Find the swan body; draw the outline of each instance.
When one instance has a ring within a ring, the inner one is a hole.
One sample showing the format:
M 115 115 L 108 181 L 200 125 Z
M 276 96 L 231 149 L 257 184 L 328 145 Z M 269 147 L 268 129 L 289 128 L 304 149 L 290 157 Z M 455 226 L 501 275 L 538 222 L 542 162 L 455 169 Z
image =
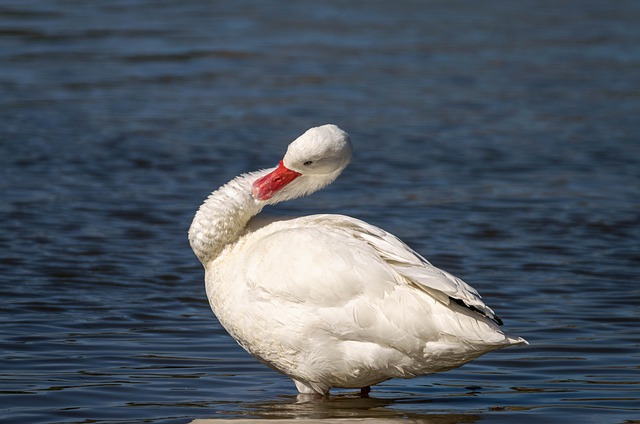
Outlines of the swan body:
M 406 378 L 453 369 L 490 351 L 517 344 L 527 344 L 524 339 L 507 335 L 499 328 L 500 320 L 482 301 L 476 290 L 461 280 L 433 265 L 394 236 L 377 227 L 348 216 L 324 214 L 285 219 L 269 219 L 259 214 L 264 206 L 311 193 L 332 182 L 348 164 L 351 157 L 351 144 L 347 134 L 334 125 L 324 125 L 309 130 L 293 142 L 278 167 L 242 175 L 212 193 L 197 212 L 189 231 L 190 244 L 205 268 L 206 291 L 211 308 L 229 334 L 246 350 L 268 366 L 291 377 L 301 393 L 327 394 L 331 388 L 364 388 L 391 378 Z

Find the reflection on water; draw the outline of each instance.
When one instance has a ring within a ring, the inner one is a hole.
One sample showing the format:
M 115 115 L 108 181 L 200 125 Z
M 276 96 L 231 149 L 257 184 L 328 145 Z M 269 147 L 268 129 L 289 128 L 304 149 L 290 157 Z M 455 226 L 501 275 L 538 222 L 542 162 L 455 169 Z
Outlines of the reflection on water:
M 194 0 L 87 2 L 51 0 L 8 0 L 0 5 L 0 312 L 0 389 L 3 418 L 11 422 L 188 422 L 197 418 L 400 418 L 423 422 L 631 422 L 640 416 L 640 359 L 638 265 L 640 258 L 640 146 L 638 142 L 640 4 L 630 1 L 507 2 L 496 0 L 481 3 L 417 2 L 202 2 Z M 351 214 L 392 231 L 437 265 L 471 282 L 504 320 L 508 331 L 525 337 L 532 345 L 493 353 L 452 372 L 410 380 L 392 380 L 376 386 L 367 400 L 343 390 L 328 399 L 300 403 L 290 380 L 257 363 L 227 336 L 210 312 L 204 294 L 201 269 L 189 248 L 185 235 L 194 212 L 208 192 L 239 173 L 276 164 L 289 141 L 310 126 L 333 121 L 351 133 L 356 149 L 353 163 L 329 189 L 276 209 L 286 214 L 328 212 Z
M 409 409 L 402 406 L 414 404 L 417 402 L 410 398 L 379 399 L 373 398 L 362 398 L 356 395 L 339 395 L 324 399 L 306 400 L 300 400 L 300 395 L 294 399 L 289 395 L 275 401 L 250 403 L 241 406 L 247 411 L 241 417 L 253 418 L 257 417 L 269 419 L 292 420 L 298 420 L 361 419 L 370 418 L 387 422 L 399 422 L 434 423 L 442 424 L 453 423 L 472 423 L 477 421 L 481 418 L 479 414 L 463 413 L 436 412 L 428 414 L 414 413 Z

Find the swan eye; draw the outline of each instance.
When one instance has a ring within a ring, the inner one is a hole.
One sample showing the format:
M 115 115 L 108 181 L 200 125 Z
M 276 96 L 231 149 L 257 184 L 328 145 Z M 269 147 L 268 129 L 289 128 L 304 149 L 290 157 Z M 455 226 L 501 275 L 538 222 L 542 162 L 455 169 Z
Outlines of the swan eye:
M 314 163 L 312 162 L 314 161 L 306 161 L 302 164 L 305 166 L 308 166 Z

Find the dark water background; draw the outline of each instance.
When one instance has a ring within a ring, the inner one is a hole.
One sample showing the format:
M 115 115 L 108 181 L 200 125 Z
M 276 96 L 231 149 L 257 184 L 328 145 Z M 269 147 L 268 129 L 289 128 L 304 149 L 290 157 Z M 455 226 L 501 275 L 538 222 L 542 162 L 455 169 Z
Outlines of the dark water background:
M 200 417 L 403 417 L 434 423 L 640 423 L 640 2 L 634 1 L 279 1 L 113 0 L 3 0 L 0 13 L 0 421 L 11 423 L 81 422 L 185 423 Z M 194 211 L 209 191 L 242 172 L 276 164 L 289 141 L 311 126 L 333 121 L 351 133 L 356 149 L 354 162 L 333 186 L 311 197 L 277 207 L 285 213 L 339 212 L 362 218 L 396 233 L 434 263 L 472 283 L 504 320 L 509 331 L 529 339 L 531 346 L 495 352 L 452 372 L 411 380 L 393 380 L 375 387 L 370 399 L 359 399 L 346 390 L 321 403 L 297 404 L 291 381 L 257 363 L 236 345 L 218 325 L 205 300 L 202 271 L 185 237 Z

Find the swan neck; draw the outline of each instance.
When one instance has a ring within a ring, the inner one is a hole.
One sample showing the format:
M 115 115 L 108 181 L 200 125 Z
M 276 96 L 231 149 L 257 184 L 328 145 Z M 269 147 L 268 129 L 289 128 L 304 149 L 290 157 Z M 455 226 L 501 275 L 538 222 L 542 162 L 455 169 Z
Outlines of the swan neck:
M 255 180 L 268 172 L 268 170 L 242 175 L 238 177 L 211 193 L 196 213 L 189 230 L 189 242 L 195 254 L 204 266 L 218 257 L 225 247 L 236 242 L 240 237 L 250 219 L 262 210 L 263 204 L 255 199 L 251 194 L 252 184 Z

